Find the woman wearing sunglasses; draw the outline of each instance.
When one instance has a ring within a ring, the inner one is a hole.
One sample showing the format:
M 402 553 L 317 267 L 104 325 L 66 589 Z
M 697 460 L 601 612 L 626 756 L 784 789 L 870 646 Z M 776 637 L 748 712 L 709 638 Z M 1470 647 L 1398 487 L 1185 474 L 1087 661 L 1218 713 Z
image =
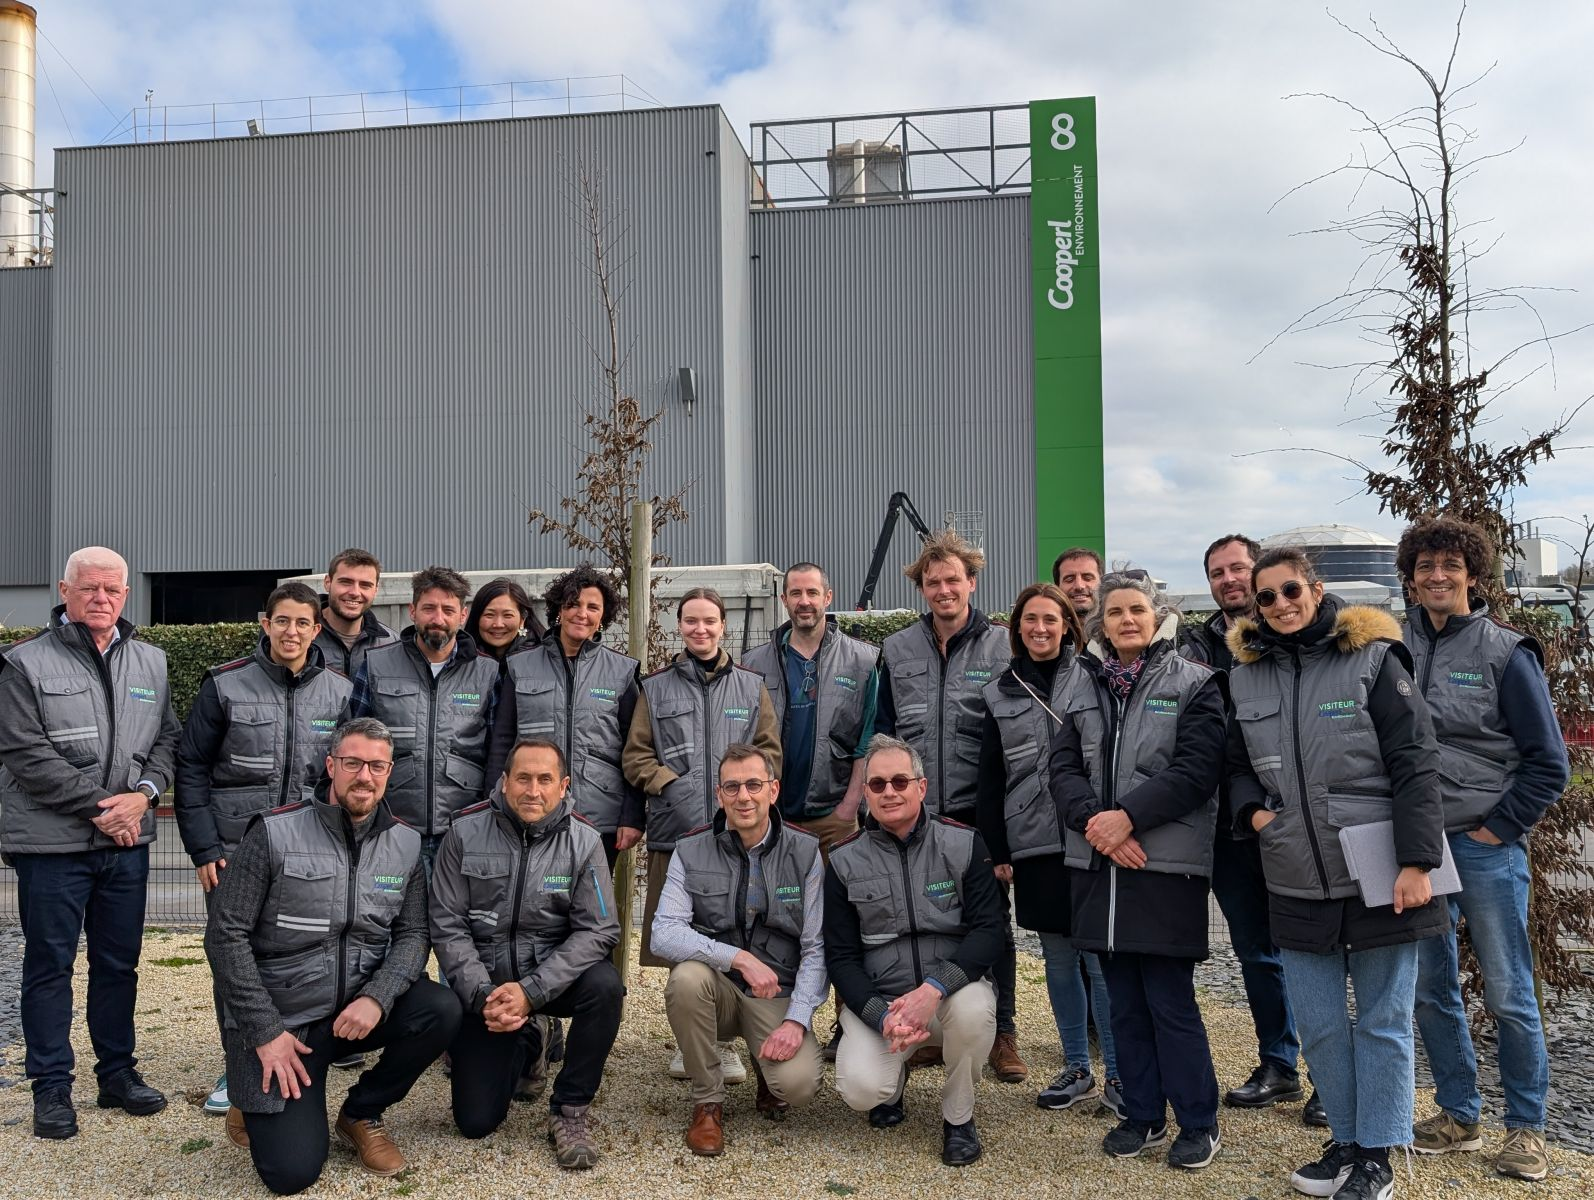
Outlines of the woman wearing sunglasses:
M 1428 871 L 1442 862 L 1443 825 L 1438 752 L 1430 717 L 1410 675 L 1410 660 L 1395 619 L 1378 609 L 1348 605 L 1325 591 L 1304 551 L 1282 547 L 1263 554 L 1253 569 L 1257 621 L 1239 620 L 1228 636 L 1237 663 L 1231 679 L 1234 713 L 1227 761 L 1237 833 L 1258 838 L 1268 888 L 1271 932 L 1281 951 L 1287 986 L 1308 1067 L 1324 1103 L 1332 1134 L 1322 1158 L 1295 1171 L 1292 1184 L 1307 1195 L 1386 1200 L 1394 1193 L 1389 1150 L 1411 1142 L 1414 1097 L 1413 1010 L 1420 940 L 1446 931 L 1447 907 L 1432 901 Z M 1398 873 L 1393 904 L 1370 908 L 1362 902 L 1340 846 L 1341 828 L 1392 820 Z M 1355 1020 L 1347 1000 L 1346 976 L 1355 994 Z
M 985 702 L 976 820 L 1001 883 L 1012 887 L 1019 926 L 1039 933 L 1045 966 L 1046 986 L 1063 1053 L 1063 1068 L 1037 1098 L 1037 1106 L 1060 1111 L 1097 1093 L 1090 1062 L 1087 1022 L 1093 1004 L 1104 1067 L 1103 1103 L 1122 1119 L 1122 1103 L 1106 988 L 1097 955 L 1076 950 L 1069 939 L 1071 913 L 1069 873 L 1064 869 L 1062 821 L 1049 786 L 1048 755 L 1052 732 L 1061 720 L 1068 669 L 1085 642 L 1077 612 L 1060 589 L 1051 584 L 1033 584 L 1020 591 L 1011 611 L 1009 634 L 1013 658 L 1005 671 L 982 690 Z M 1081 973 L 1082 958 L 1091 980 L 1089 1003 Z
M 1126 1115 L 1102 1142 L 1107 1154 L 1127 1158 L 1166 1143 L 1169 1105 L 1181 1127 L 1166 1159 L 1168 1166 L 1195 1170 L 1209 1165 L 1219 1148 L 1217 1081 L 1194 988 L 1194 964 L 1207 956 L 1207 908 L 1218 787 L 1226 744 L 1222 676 L 1177 654 L 1178 614 L 1145 576 L 1112 573 L 1102 581 L 1099 604 L 1087 621 L 1091 644 L 1071 667 L 1049 763 L 1053 796 L 1066 818 L 1065 861 L 1071 869 L 1072 945 L 1099 953 L 1111 1003 L 1111 1020 Z

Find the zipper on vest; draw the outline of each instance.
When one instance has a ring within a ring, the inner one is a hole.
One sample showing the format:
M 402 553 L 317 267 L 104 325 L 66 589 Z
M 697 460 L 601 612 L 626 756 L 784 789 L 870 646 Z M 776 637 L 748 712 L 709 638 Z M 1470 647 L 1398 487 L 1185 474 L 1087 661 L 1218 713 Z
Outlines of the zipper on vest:
M 905 907 L 908 921 L 910 944 L 916 984 L 921 984 L 925 981 L 918 940 L 919 933 L 915 915 L 915 901 L 908 864 L 907 846 L 897 844 L 905 893 Z
M 426 816 L 423 834 L 430 835 L 435 827 L 435 778 L 437 766 L 434 760 L 436 753 L 436 727 L 437 687 L 440 675 L 431 673 L 428 662 L 423 657 L 423 663 L 426 663 L 429 686 L 428 734 L 426 744 L 425 808 Z
M 750 876 L 750 857 L 745 847 L 740 850 L 741 861 L 738 870 L 737 885 L 735 891 L 736 910 L 735 919 L 742 949 L 749 948 L 749 928 L 746 922 L 747 892 Z
M 524 881 L 529 858 L 529 831 L 523 827 L 520 831 L 522 846 L 515 879 L 514 906 L 509 933 L 509 945 L 512 963 L 517 952 L 519 929 L 524 901 Z M 519 969 L 517 964 L 514 969 Z
M 346 910 L 344 923 L 338 939 L 337 990 L 337 1006 L 340 1011 L 345 1003 L 346 971 L 348 936 L 355 918 L 357 898 L 357 881 L 361 844 L 351 828 L 346 827 L 344 831 L 350 865 L 347 877 Z M 347 827 L 348 819 L 345 815 L 344 820 Z
M 286 727 L 283 766 L 278 801 L 279 806 L 288 803 L 289 783 L 295 773 L 295 749 L 294 734 L 295 728 L 296 686 L 290 678 L 287 686 L 286 707 Z
M 1292 647 L 1293 677 L 1293 716 L 1291 728 L 1297 778 L 1304 824 L 1319 879 L 1323 900 L 1331 899 L 1327 873 L 1312 813 L 1303 762 L 1300 734 L 1300 708 L 1302 667 L 1299 652 Z
M 1127 704 L 1125 698 L 1113 697 L 1114 729 L 1111 747 L 1111 773 L 1103 776 L 1111 790 L 1110 806 L 1117 808 L 1117 779 L 1116 774 L 1121 748 L 1121 739 Z M 1115 950 L 1117 887 L 1117 864 L 1108 857 L 1107 863 L 1109 875 L 1109 904 L 1107 922 L 1107 949 L 1110 954 Z M 1143 666 L 1141 674 L 1146 673 Z
M 939 669 L 937 702 L 935 707 L 937 724 L 936 755 L 936 805 L 934 811 L 938 813 L 945 812 L 947 796 L 946 791 L 944 765 L 946 738 L 946 719 L 945 698 L 947 673 L 951 649 L 949 640 L 946 654 L 941 653 L 938 643 L 936 647 Z M 917 951 L 915 951 L 915 962 L 917 968 Z
M 556 651 L 566 668 L 566 692 L 565 757 L 567 773 L 573 777 L 576 773 L 573 751 L 574 747 L 574 717 L 576 682 L 576 676 L 580 666 L 580 650 L 573 661 L 564 656 L 562 646 L 556 646 Z
M 710 690 L 713 682 L 705 679 L 702 685 L 703 706 L 702 711 L 704 749 L 706 753 L 701 761 L 704 780 L 704 809 L 705 819 L 711 819 L 714 811 L 714 801 L 713 790 L 717 768 L 711 769 L 714 762 L 713 743 L 713 735 L 710 717 Z
M 1433 665 L 1437 652 L 1437 639 L 1427 639 L 1419 629 L 1418 636 L 1428 642 L 1428 649 L 1423 666 L 1422 678 L 1420 687 L 1423 695 L 1427 697 L 1431 680 Z
M 94 656 L 96 672 L 100 680 L 106 703 L 106 717 L 110 735 L 109 742 L 104 755 L 104 766 L 102 774 L 102 788 L 117 794 L 126 790 L 125 781 L 116 788 L 111 787 L 111 772 L 115 762 L 117 741 L 116 716 L 116 706 L 113 682 L 105 655 L 100 653 L 90 637 L 90 645 Z M 119 641 L 108 648 L 107 652 L 120 643 Z

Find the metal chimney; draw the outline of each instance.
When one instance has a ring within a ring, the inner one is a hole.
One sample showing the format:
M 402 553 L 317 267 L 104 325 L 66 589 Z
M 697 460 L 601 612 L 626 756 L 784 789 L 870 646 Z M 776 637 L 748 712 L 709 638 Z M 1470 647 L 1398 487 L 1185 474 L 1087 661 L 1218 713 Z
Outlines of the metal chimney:
M 0 0 L 0 186 L 23 190 L 34 188 L 36 89 L 36 11 L 19 0 Z M 37 260 L 38 251 L 30 209 L 38 206 L 31 198 L 0 191 L 0 266 L 21 266 Z

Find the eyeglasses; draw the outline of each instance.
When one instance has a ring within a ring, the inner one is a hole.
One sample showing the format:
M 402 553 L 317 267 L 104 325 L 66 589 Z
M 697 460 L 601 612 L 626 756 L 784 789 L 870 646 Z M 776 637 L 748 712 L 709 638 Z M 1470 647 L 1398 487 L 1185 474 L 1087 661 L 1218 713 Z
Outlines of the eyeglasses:
M 718 784 L 719 793 L 727 797 L 735 797 L 744 789 L 750 797 L 757 797 L 762 793 L 766 785 L 771 780 L 755 779 L 743 781 L 733 780 Z
M 269 619 L 270 626 L 280 632 L 286 632 L 290 630 L 296 630 L 302 632 L 308 632 L 316 623 L 308 618 L 293 618 L 286 616 L 276 616 Z
M 918 777 L 912 777 L 905 775 L 896 775 L 888 778 L 882 777 L 871 777 L 865 782 L 868 789 L 873 795 L 883 795 L 888 786 L 897 793 L 905 793 L 912 785 L 918 781 Z
M 1288 580 L 1279 589 L 1265 588 L 1256 592 L 1255 599 L 1259 608 L 1271 608 L 1276 602 L 1281 594 L 1285 599 L 1292 601 L 1299 599 L 1306 589 L 1306 585 L 1296 580 Z
M 333 756 L 332 760 L 345 774 L 358 775 L 362 769 L 368 769 L 374 778 L 382 778 L 389 774 L 393 765 L 390 760 L 368 760 L 351 756 Z

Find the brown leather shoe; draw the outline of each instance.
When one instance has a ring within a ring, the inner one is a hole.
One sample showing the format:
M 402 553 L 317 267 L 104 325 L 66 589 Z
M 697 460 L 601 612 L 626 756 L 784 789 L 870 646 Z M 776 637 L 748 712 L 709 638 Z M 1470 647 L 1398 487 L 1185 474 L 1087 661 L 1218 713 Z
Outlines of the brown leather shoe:
M 235 1106 L 228 1109 L 225 1119 L 225 1130 L 228 1140 L 238 1148 L 247 1150 L 250 1144 L 250 1140 L 242 1112 Z
M 943 1048 L 939 1045 L 927 1045 L 921 1047 L 910 1056 L 907 1065 L 909 1070 L 944 1065 Z
M 1027 1079 L 1028 1069 L 1018 1052 L 1015 1034 L 998 1032 L 995 1038 L 987 1060 L 998 1080 L 1005 1083 L 1019 1083 Z
M 691 1121 L 685 1135 L 686 1144 L 693 1153 L 700 1156 L 718 1156 L 724 1152 L 724 1136 L 723 1131 L 724 1115 L 722 1103 L 705 1103 L 694 1105 Z
M 790 1109 L 789 1104 L 776 1098 L 768 1087 L 763 1071 L 759 1068 L 756 1056 L 754 1056 L 754 1067 L 757 1080 L 756 1111 L 771 1121 L 784 1121 Z
M 364 1169 L 369 1173 L 383 1177 L 396 1175 L 405 1168 L 406 1163 L 403 1155 L 387 1134 L 380 1118 L 352 1119 L 340 1112 L 334 1128 L 341 1139 L 354 1148 Z

